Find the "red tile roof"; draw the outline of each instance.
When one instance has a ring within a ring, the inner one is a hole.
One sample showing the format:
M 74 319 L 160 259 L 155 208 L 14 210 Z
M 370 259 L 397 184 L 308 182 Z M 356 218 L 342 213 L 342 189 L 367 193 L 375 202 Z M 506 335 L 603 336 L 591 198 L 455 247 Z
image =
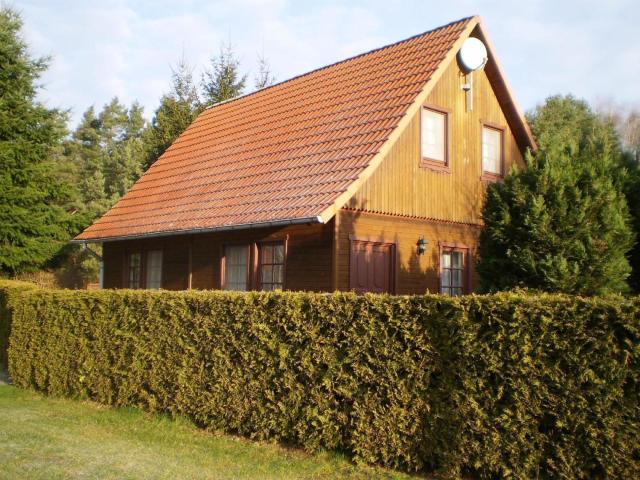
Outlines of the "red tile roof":
M 260 224 L 314 221 L 336 202 L 370 165 L 419 94 L 461 37 L 479 21 L 475 16 L 314 71 L 245 96 L 212 107 L 202 113 L 114 207 L 75 239 L 94 240 L 211 230 Z

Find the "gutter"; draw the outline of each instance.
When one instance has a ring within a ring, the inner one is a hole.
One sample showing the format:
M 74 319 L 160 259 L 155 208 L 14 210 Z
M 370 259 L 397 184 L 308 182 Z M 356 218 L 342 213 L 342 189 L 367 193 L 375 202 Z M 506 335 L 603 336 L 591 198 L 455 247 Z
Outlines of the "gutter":
M 213 227 L 167 231 L 127 235 L 113 237 L 79 239 L 73 239 L 69 243 L 78 244 L 83 244 L 93 255 L 98 255 L 87 247 L 87 243 L 101 243 L 115 241 L 163 237 L 179 235 L 184 235 L 238 230 L 256 228 L 263 228 L 270 227 L 317 223 L 321 224 L 325 223 L 321 216 L 319 215 L 310 217 L 263 222 L 229 225 Z

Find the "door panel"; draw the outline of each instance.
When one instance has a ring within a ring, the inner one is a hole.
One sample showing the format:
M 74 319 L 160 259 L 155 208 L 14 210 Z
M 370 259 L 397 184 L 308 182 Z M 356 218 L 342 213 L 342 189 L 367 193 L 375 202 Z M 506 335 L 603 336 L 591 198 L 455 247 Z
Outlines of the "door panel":
M 350 263 L 350 288 L 358 293 L 370 292 L 381 293 L 391 293 L 393 282 L 393 259 L 394 245 L 390 244 L 355 240 L 351 242 Z

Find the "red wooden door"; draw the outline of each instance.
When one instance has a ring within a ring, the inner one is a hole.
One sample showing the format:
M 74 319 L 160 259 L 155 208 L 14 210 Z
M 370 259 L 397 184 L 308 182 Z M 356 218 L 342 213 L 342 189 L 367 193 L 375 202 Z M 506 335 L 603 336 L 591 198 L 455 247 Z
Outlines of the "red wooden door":
M 393 289 L 393 244 L 363 241 L 351 241 L 350 264 L 350 288 L 358 293 L 370 292 L 381 293 L 391 293 Z

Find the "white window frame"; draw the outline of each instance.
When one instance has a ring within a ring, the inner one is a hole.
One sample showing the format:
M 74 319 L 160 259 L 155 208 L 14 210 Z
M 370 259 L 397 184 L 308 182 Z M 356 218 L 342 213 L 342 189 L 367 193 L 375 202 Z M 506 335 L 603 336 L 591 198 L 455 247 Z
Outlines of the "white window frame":
M 505 130 L 501 127 L 483 122 L 481 130 L 481 159 L 482 175 L 491 178 L 502 178 L 504 175 L 504 136 Z M 488 158 L 487 153 L 489 146 L 486 141 L 486 135 L 490 133 L 496 135 L 498 139 L 497 144 L 497 158 L 490 159 L 492 163 L 497 164 L 497 169 L 493 170 L 487 163 Z

